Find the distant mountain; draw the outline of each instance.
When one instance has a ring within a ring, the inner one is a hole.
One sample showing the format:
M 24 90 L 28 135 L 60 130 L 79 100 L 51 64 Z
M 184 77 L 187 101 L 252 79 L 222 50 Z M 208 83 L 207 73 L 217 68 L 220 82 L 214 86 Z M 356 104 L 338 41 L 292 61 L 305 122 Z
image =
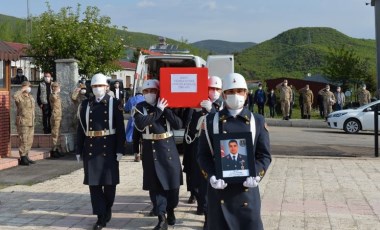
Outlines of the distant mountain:
M 27 43 L 28 39 L 26 32 L 26 20 L 10 16 L 0 14 L 0 40 L 5 41 L 24 43 Z M 126 51 L 126 55 L 130 56 L 130 51 L 132 49 L 141 48 L 148 49 L 150 46 L 158 43 L 158 39 L 160 35 L 146 34 L 148 33 L 133 32 L 121 30 L 118 30 L 118 33 L 123 37 L 127 44 L 129 48 L 128 49 L 129 51 Z M 206 59 L 210 51 L 203 49 L 181 42 L 177 41 L 173 39 L 167 38 L 166 40 L 167 44 L 178 45 L 179 49 L 185 49 L 189 50 L 192 54 L 200 56 Z
M 305 27 L 292 29 L 284 32 L 271 39 L 244 50 L 235 57 L 235 70 L 242 73 L 249 78 L 254 79 L 264 79 L 284 77 L 304 78 L 309 72 L 313 75 L 322 73 L 321 69 L 324 59 L 329 52 L 329 48 L 336 47 L 340 48 L 343 44 L 354 50 L 361 59 L 368 59 L 371 66 L 371 71 L 375 74 L 376 52 L 376 47 L 375 40 L 367 39 L 359 39 L 350 37 L 332 28 L 318 27 Z
M 241 73 L 249 79 L 259 79 L 263 80 L 271 78 L 287 77 L 298 78 L 303 78 L 309 73 L 313 75 L 321 74 L 325 58 L 328 53 L 330 48 L 345 45 L 353 49 L 360 58 L 369 60 L 371 71 L 375 76 L 376 71 L 375 67 L 376 59 L 376 47 L 375 40 L 367 39 L 359 39 L 350 37 L 332 28 L 320 27 L 304 27 L 293 29 L 283 32 L 271 39 L 258 44 L 251 42 L 229 42 L 221 40 L 206 40 L 188 44 L 167 38 L 166 41 L 169 44 L 178 45 L 179 49 L 188 49 L 192 54 L 200 56 L 207 60 L 207 54 L 235 54 L 235 71 Z M 26 24 L 26 20 L 0 14 L 0 40 L 14 42 L 27 43 Z M 137 48 L 142 48 L 147 49 L 152 45 L 158 43 L 158 35 L 118 30 L 123 37 L 130 48 L 126 53 L 126 59 L 132 55 L 131 52 Z
M 190 44 L 201 49 L 205 49 L 210 51 L 211 53 L 216 54 L 231 54 L 241 52 L 241 51 L 250 47 L 252 47 L 257 44 L 256 43 L 250 42 L 231 42 L 219 40 L 204 40 L 196 42 Z

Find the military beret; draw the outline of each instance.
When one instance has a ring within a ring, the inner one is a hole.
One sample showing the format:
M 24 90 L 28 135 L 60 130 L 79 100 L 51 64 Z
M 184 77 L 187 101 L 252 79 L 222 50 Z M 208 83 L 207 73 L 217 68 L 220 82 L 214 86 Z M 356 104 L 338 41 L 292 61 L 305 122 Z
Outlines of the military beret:
M 22 86 L 29 86 L 32 84 L 28 81 L 23 81 L 21 85 Z

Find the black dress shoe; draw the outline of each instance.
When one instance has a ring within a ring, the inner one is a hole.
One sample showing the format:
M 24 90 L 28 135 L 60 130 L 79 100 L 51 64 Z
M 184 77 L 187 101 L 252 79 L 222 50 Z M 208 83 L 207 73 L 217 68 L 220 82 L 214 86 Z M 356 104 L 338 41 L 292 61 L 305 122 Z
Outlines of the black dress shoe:
M 35 164 L 36 162 L 32 160 L 27 156 L 26 157 L 27 159 L 30 164 Z
M 64 157 L 66 155 L 64 154 L 61 152 L 60 153 L 58 150 L 56 151 L 60 157 Z
M 53 158 L 58 158 L 61 156 L 59 156 L 57 151 L 50 151 L 50 157 Z
M 20 160 L 19 161 L 19 165 L 29 166 L 29 162 L 26 157 L 27 156 L 21 156 Z
M 194 204 L 196 199 L 194 195 L 191 195 L 189 198 L 187 203 L 190 204 Z
M 167 221 L 168 225 L 175 225 L 176 221 L 176 216 L 175 218 L 174 210 L 171 210 L 167 212 Z
M 99 230 L 104 228 L 105 226 L 106 228 L 106 217 L 102 215 L 98 215 L 98 219 L 96 223 L 94 224 L 93 229 L 94 230 Z
M 98 224 L 96 223 L 93 227 L 92 229 L 95 230 L 100 230 L 104 228 L 105 226 L 106 225 Z
M 165 215 L 162 214 L 158 216 L 159 221 L 153 230 L 166 230 L 168 229 L 168 225 L 167 220 L 165 216 Z

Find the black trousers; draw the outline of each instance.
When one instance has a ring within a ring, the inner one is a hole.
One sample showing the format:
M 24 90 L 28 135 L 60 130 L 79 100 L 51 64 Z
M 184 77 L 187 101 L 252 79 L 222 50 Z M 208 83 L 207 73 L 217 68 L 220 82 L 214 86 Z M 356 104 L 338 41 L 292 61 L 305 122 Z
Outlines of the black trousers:
M 274 118 L 275 114 L 275 106 L 269 106 L 270 112 L 270 117 L 273 118 Z
M 264 104 L 257 104 L 258 108 L 258 113 L 264 116 Z
M 48 104 L 44 104 L 42 105 L 43 125 L 43 130 L 45 134 L 51 133 L 51 127 L 50 123 L 51 113 L 51 106 Z
M 99 185 L 97 186 L 89 186 L 90 193 L 91 197 L 91 201 L 94 215 L 106 215 L 107 211 L 107 209 L 110 209 L 113 205 L 115 199 L 116 189 L 116 185 L 109 185 L 101 186 L 103 185 Z
M 179 189 L 173 189 L 171 190 L 153 190 L 149 191 L 154 208 L 155 206 L 155 210 L 154 210 L 156 215 L 164 215 L 168 211 L 174 210 L 175 207 L 177 207 L 179 200 Z

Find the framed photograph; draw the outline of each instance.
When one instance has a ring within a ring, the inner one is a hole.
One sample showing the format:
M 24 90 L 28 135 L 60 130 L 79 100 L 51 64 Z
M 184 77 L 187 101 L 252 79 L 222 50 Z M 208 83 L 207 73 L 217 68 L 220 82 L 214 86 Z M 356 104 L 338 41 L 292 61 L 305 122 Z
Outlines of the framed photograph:
M 216 174 L 217 179 L 223 179 L 227 183 L 243 183 L 247 177 L 252 176 L 256 176 L 255 164 L 255 160 L 253 151 L 253 147 L 252 134 L 249 132 L 245 132 L 243 133 L 232 133 L 218 134 L 214 136 L 214 151 Z

